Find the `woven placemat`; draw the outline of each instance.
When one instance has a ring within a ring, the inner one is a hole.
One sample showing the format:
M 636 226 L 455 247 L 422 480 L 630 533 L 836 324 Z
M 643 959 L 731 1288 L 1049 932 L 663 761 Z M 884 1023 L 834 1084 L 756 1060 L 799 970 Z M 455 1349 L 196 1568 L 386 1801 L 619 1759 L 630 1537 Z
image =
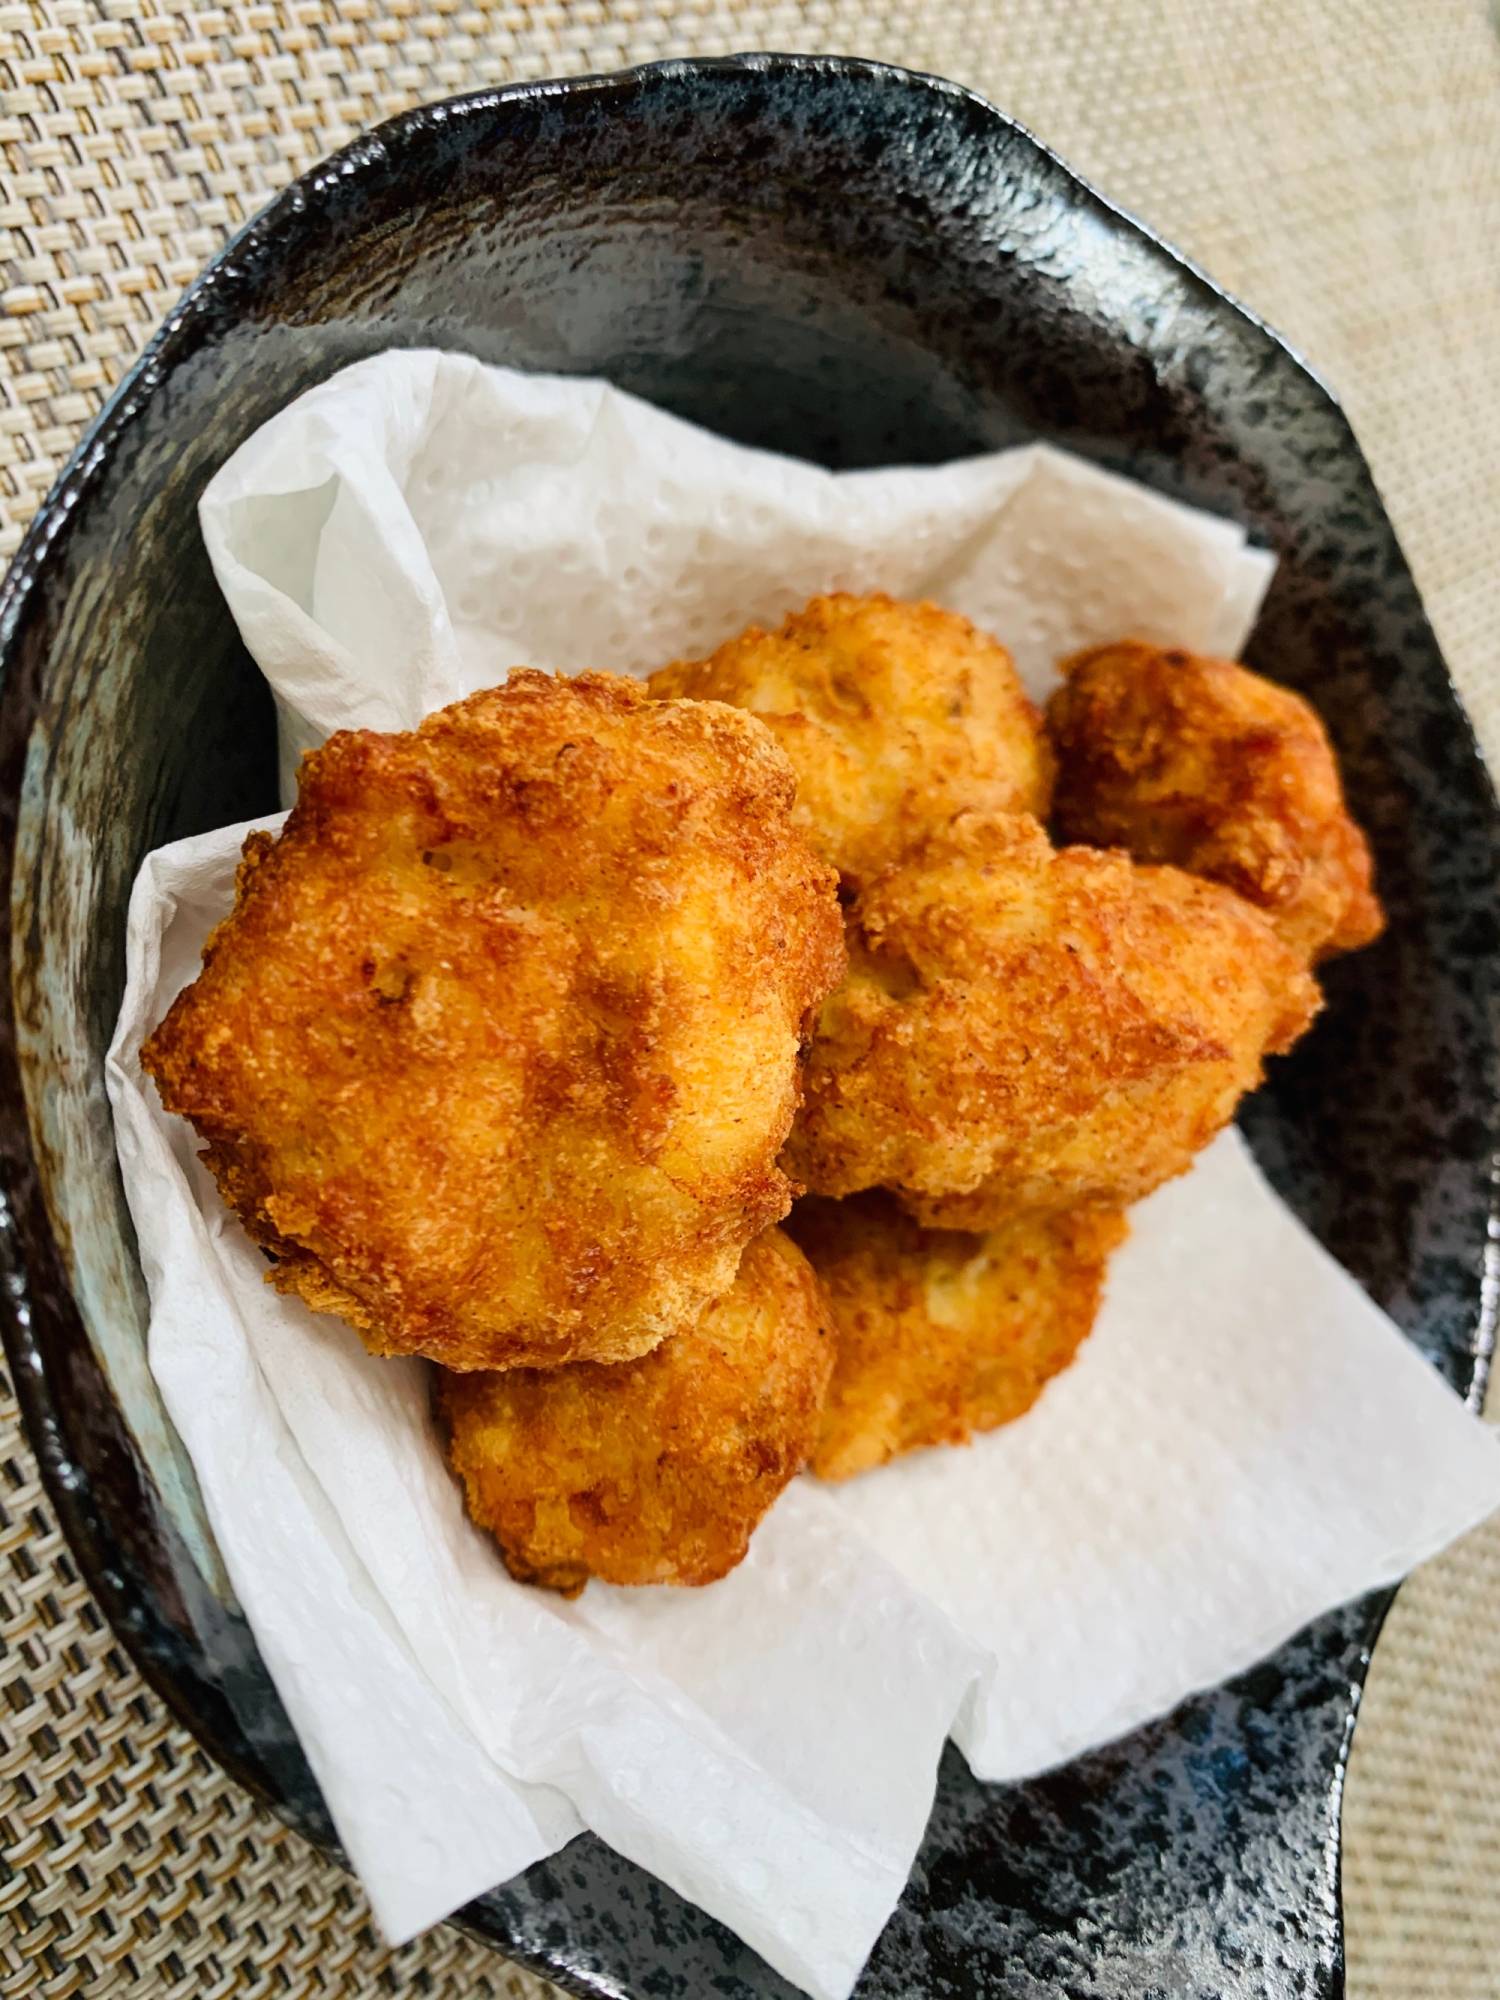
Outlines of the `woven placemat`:
M 0 7 L 0 557 L 9 556 L 75 442 L 178 292 L 220 242 L 291 177 L 362 128 L 410 105 L 492 82 L 754 47 L 856 53 L 941 72 L 983 90 L 1282 329 L 1341 390 L 1482 736 L 1500 754 L 1500 273 L 1500 49 L 1484 0 L 1262 0 L 1232 8 L 1213 0 L 809 0 L 802 6 L 703 0 L 536 0 L 522 7 L 453 0 L 288 0 L 208 9 L 143 0 L 40 0 Z M 0 1995 L 190 1994 L 540 1996 L 549 1990 L 445 1927 L 394 1954 L 380 1947 L 358 1887 L 254 1805 L 164 1714 L 112 1639 L 62 1543 L 0 1373 Z M 1351 2000 L 1491 2000 L 1500 1987 L 1500 1727 L 1500 1526 L 1482 1530 L 1406 1586 L 1376 1654 L 1344 1809 Z

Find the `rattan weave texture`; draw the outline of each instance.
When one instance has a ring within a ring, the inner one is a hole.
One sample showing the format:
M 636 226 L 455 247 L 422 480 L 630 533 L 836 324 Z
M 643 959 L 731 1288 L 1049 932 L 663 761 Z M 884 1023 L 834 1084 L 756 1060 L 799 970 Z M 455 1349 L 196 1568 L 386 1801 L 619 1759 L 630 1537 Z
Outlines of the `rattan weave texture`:
M 0 10 L 0 556 L 10 554 L 79 436 L 179 291 L 217 245 L 294 174 L 365 126 L 413 104 L 491 82 L 753 47 L 851 52 L 938 71 L 980 88 L 1289 334 L 1344 395 L 1483 738 L 1500 755 L 1500 48 L 1485 0 L 1075 0 L 745 0 L 538 0 L 527 6 L 451 0 L 280 0 L 210 9 L 140 0 L 28 0 Z M 0 1996 L 166 1994 L 533 1996 L 549 1991 L 445 1927 L 393 1955 L 379 1946 L 356 1886 L 258 1808 L 169 1721 L 113 1642 L 61 1541 L 0 1374 Z M 1500 1712 L 1500 1526 L 1480 1532 L 1405 1588 L 1376 1658 L 1345 1804 L 1351 2000 L 1479 2000 L 1500 1990 Z
M 0 1728 L 0 1996 L 147 1995 L 175 1991 L 209 2000 L 234 1994 L 287 1996 L 285 2000 L 416 1993 L 444 2000 L 536 2000 L 555 1991 L 446 1927 L 393 1954 L 380 1944 L 357 1886 L 256 1805 L 167 1716 L 125 1658 L 81 1581 L 40 1487 L 34 1462 L 20 1437 L 11 1382 L 0 1369 L 0 1668 L 5 1706 Z

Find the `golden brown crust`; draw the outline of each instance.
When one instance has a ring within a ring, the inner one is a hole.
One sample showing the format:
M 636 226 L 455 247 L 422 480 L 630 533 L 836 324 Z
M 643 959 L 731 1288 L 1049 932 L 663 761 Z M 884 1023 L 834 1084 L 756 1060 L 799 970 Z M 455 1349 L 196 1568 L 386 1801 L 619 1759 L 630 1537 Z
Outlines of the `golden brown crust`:
M 642 1359 L 613 1368 L 584 1363 L 560 1369 L 436 1376 L 435 1405 L 472 1518 L 495 1534 L 507 1567 L 516 1578 L 575 1595 L 591 1575 L 618 1584 L 706 1585 L 743 1560 L 753 1528 L 811 1454 L 835 1353 L 827 1302 L 807 1261 L 783 1233 L 773 1227 L 750 1244 L 733 1287 L 691 1330 L 667 1340 Z
M 962 617 L 932 604 L 837 594 L 814 599 L 773 634 L 753 627 L 702 661 L 673 663 L 650 677 L 654 695 L 718 700 L 755 712 L 775 735 L 798 773 L 796 816 L 819 856 L 839 869 L 847 887 L 856 890 L 960 809 L 1045 814 L 1052 770 L 1039 712 L 1026 694 L 1005 649 Z
M 1230 662 L 1127 642 L 1089 650 L 1062 664 L 1065 681 L 1050 700 L 1046 719 L 1060 761 L 1054 813 L 1062 837 L 1099 846 L 1123 845 L 1140 861 L 1170 864 L 1223 883 L 1264 911 L 1284 940 L 1310 963 L 1365 945 L 1380 933 L 1385 919 L 1373 891 L 1368 841 L 1347 812 L 1336 762 L 1320 718 L 1301 697 Z
M 789 822 L 795 777 L 768 733 L 749 715 L 713 704 L 656 704 L 637 683 L 600 674 L 567 681 L 524 671 L 427 719 L 416 733 L 341 732 L 302 763 L 299 801 L 279 839 L 250 836 L 232 913 L 207 942 L 203 970 L 141 1052 L 167 1106 L 193 1121 L 226 1201 L 279 1261 L 276 1283 L 356 1324 L 373 1352 L 421 1352 L 457 1369 L 628 1359 L 687 1326 L 732 1280 L 745 1244 L 787 1210 L 790 1189 L 774 1161 L 797 1104 L 799 1040 L 844 961 L 834 879 Z
M 1008 1423 L 1031 1407 L 1048 1381 L 1070 1363 L 1097 1316 L 1108 1257 L 1127 1234 L 1127 1220 L 1116 1211 L 1090 1210 L 1019 1216 L 1000 1230 L 981 1235 L 921 1229 L 884 1191 L 875 1190 L 839 1201 L 810 1196 L 795 1204 L 785 1228 L 801 1246 L 827 1292 L 837 1332 L 837 1357 L 812 1465 L 819 1477 L 837 1482 L 924 1447 L 967 1443 L 973 1435 Z
M 1030 1208 L 1125 1207 L 1180 1171 L 1229 1119 L 1240 1096 L 1260 1079 L 1262 1054 L 1289 1047 L 1321 1003 L 1315 983 L 1261 914 L 1226 889 L 1170 868 L 1137 869 L 1123 853 L 1074 848 L 1055 852 L 1032 818 L 962 815 L 866 891 L 849 911 L 850 975 L 821 1011 L 806 1077 L 806 1100 L 782 1159 L 811 1191 L 840 1197 L 877 1184 L 898 1188 L 911 1212 L 927 1226 L 987 1230 Z

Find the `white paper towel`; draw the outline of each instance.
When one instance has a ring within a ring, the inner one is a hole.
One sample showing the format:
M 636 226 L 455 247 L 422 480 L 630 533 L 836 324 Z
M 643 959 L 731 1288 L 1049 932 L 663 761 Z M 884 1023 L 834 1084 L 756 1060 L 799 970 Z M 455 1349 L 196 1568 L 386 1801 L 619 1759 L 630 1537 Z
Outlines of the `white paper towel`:
M 989 1665 L 940 1610 L 844 1524 L 827 1492 L 803 1482 L 763 1524 L 742 1567 L 713 1589 L 616 1591 L 594 1584 L 576 1605 L 513 1581 L 467 1517 L 431 1426 L 426 1363 L 373 1359 L 348 1328 L 265 1285 L 266 1262 L 222 1205 L 183 1121 L 165 1114 L 137 1059 L 140 1042 L 196 971 L 206 932 L 231 906 L 244 825 L 157 850 L 139 872 L 128 919 L 126 996 L 106 1068 L 124 1178 L 152 1300 L 149 1359 L 169 1412 L 202 1476 L 205 1503 L 233 1583 L 386 1935 L 405 1937 L 589 1827 L 733 1928 L 790 1979 L 823 2000 L 842 2000 L 902 1889 L 930 1810 L 940 1746 Z
M 850 1524 L 927 1592 L 996 1662 L 990 1697 L 954 1733 L 977 1775 L 1000 1780 L 1030 1775 L 1122 1733 L 1255 1662 L 1323 1611 L 1402 1575 L 1500 1503 L 1500 1445 L 1268 1187 L 1239 1133 L 1230 1127 L 1182 1179 L 1165 1185 L 1131 1212 L 1131 1235 L 1111 1263 L 1105 1303 L 1080 1357 L 1025 1419 L 976 1441 L 968 1453 L 927 1452 L 833 1490 Z
M 1318 1612 L 1395 1575 L 1500 1504 L 1500 1447 L 1268 1191 L 1234 1134 L 1137 1210 L 1092 1340 L 1030 1415 L 965 1452 L 930 1452 L 836 1490 L 798 1481 L 764 1523 L 741 1570 L 704 1591 L 589 1589 L 573 1606 L 515 1584 L 464 1516 L 430 1430 L 422 1363 L 373 1361 L 343 1326 L 277 1294 L 135 1060 L 140 1041 L 195 969 L 203 935 L 231 900 L 241 827 L 164 849 L 144 865 L 131 908 L 128 991 L 107 1072 L 151 1297 L 151 1364 L 194 1460 L 231 1575 L 384 1928 L 400 1937 L 589 1826 L 728 1924 L 810 1994 L 842 2000 L 899 1893 L 930 1807 L 937 1755 L 950 1729 L 982 1776 L 1021 1776 L 1100 1742 L 1253 1660 Z M 1233 654 L 1246 636 L 1271 568 L 1237 531 L 1040 446 L 943 468 L 836 475 L 725 444 L 596 383 L 522 377 L 451 356 L 400 353 L 358 365 L 298 401 L 242 447 L 203 496 L 203 531 L 240 629 L 277 693 L 287 754 L 345 724 L 396 728 L 521 664 L 644 672 L 835 587 L 935 596 L 998 632 L 1039 694 L 1059 653 L 1127 633 Z
M 361 362 L 309 392 L 248 440 L 208 485 L 199 512 L 216 573 L 248 647 L 273 684 L 282 722 L 284 804 L 293 802 L 295 756 L 337 727 L 413 728 L 423 715 L 526 665 L 570 674 L 592 667 L 643 676 L 675 657 L 700 657 L 751 622 L 774 625 L 816 592 L 839 589 L 935 599 L 1001 636 L 1034 696 L 1048 691 L 1058 657 L 1126 634 L 1234 657 L 1248 633 L 1275 565 L 1233 524 L 1178 505 L 1043 445 L 940 466 L 840 474 L 732 445 L 596 381 L 522 375 L 451 355 L 412 351 Z

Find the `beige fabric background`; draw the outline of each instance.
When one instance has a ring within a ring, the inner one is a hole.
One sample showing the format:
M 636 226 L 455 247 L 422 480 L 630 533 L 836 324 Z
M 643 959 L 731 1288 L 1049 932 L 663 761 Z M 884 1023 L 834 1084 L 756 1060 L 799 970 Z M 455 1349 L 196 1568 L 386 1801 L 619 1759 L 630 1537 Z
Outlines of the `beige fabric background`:
M 0 0 L 0 557 L 9 556 L 73 444 L 176 293 L 218 243 L 294 173 L 360 128 L 415 102 L 489 82 L 751 47 L 850 51 L 945 73 L 984 91 L 1286 333 L 1343 395 L 1482 736 L 1500 756 L 1500 46 L 1482 0 L 814 0 L 802 5 L 703 0 L 257 0 L 214 8 L 152 0 Z M 446 1928 L 392 1955 L 375 1940 L 358 1889 L 247 1800 L 167 1718 L 124 1660 L 72 1568 L 0 1382 L 0 1995 L 198 1994 L 536 1996 L 544 1990 Z M 1376 1655 L 1346 1791 L 1346 1878 L 1351 2000 L 1490 2000 L 1500 1989 L 1500 1522 L 1430 1566 L 1404 1589 Z

